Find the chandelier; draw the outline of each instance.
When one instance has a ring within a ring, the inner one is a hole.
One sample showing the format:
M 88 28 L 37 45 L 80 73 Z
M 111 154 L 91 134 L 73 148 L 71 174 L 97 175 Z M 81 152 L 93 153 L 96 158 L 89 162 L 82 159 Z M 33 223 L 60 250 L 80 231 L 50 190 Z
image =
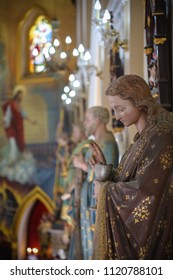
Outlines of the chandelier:
M 110 13 L 107 9 L 104 11 L 101 10 L 101 5 L 99 1 L 100 0 L 97 0 L 95 3 L 94 7 L 95 13 L 95 17 L 93 20 L 95 27 L 99 32 L 101 36 L 101 41 L 104 45 L 105 48 L 109 50 L 113 48 L 114 44 L 115 45 L 119 47 L 126 48 L 127 46 L 127 40 L 121 40 L 120 37 L 120 33 L 117 31 L 113 22 L 113 15 L 111 11 Z
M 61 98 L 65 104 L 69 105 L 72 101 L 72 99 L 77 98 L 77 94 L 81 86 L 81 83 L 80 82 L 75 75 L 75 74 L 71 73 L 73 74 L 70 74 L 68 80 L 68 84 L 64 87 L 63 92 L 61 96 Z
M 48 49 L 45 49 L 44 56 L 47 71 L 52 72 L 60 71 L 61 70 L 65 70 L 69 69 L 70 70 L 67 63 L 71 59 L 72 55 L 73 57 L 77 57 L 79 53 L 78 53 L 77 49 L 73 49 L 73 51 L 70 50 L 70 46 L 72 42 L 72 40 L 70 36 L 66 36 L 65 41 L 65 48 L 63 49 L 61 40 L 58 34 L 60 23 L 57 19 L 55 19 L 51 21 L 52 31 L 52 39 L 51 41 Z
M 61 98 L 66 105 L 68 105 L 73 101 L 78 99 L 79 97 L 79 92 L 84 91 L 83 87 L 87 86 L 89 84 L 90 80 L 90 76 L 94 74 L 101 79 L 102 79 L 102 71 L 98 70 L 98 67 L 92 63 L 92 58 L 89 50 L 86 50 L 83 45 L 84 44 L 79 44 L 78 48 L 76 49 L 76 53 L 78 52 L 77 62 L 77 66 L 75 71 L 69 75 L 68 79 L 68 83 L 64 88 Z
M 72 40 L 69 35 L 64 39 L 64 45 L 58 33 L 60 24 L 60 23 L 55 17 L 50 23 L 43 17 L 39 26 L 35 32 L 37 35 L 36 42 L 33 43 L 33 47 L 31 49 L 31 55 L 33 58 L 34 63 L 34 68 L 35 72 L 57 72 L 67 70 L 70 72 L 72 72 L 68 65 L 69 60 L 73 57 L 76 61 L 75 70 L 87 71 L 89 75 L 96 71 L 96 75 L 99 75 L 99 71 L 98 71 L 96 66 L 92 65 L 91 60 L 91 55 L 89 51 L 84 48 L 83 44 L 79 44 L 78 48 L 75 47 L 72 51 L 71 46 Z M 38 32 L 40 36 L 38 41 Z

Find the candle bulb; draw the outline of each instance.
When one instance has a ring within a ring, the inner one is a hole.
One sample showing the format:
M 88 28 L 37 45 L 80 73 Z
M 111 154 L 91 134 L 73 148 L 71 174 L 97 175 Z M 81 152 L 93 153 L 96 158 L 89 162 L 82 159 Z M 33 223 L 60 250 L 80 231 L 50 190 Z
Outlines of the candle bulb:
M 89 51 L 86 51 L 84 57 L 84 61 L 87 63 L 85 64 L 89 64 L 91 60 L 91 55 Z
M 72 42 L 72 40 L 70 36 L 67 36 L 65 40 L 66 45 L 67 44 L 71 44 Z
M 100 0 L 97 0 L 95 4 L 94 8 L 96 12 L 96 19 L 99 20 L 100 19 L 100 15 L 101 5 L 99 1 Z
M 105 26 L 108 31 L 109 27 L 109 23 L 111 18 L 110 14 L 107 9 L 106 9 L 104 14 L 102 22 L 104 22 L 102 23 L 106 25 Z
M 83 45 L 84 44 L 80 44 L 78 48 L 78 49 L 80 56 L 81 60 L 82 59 L 85 51 L 85 49 Z

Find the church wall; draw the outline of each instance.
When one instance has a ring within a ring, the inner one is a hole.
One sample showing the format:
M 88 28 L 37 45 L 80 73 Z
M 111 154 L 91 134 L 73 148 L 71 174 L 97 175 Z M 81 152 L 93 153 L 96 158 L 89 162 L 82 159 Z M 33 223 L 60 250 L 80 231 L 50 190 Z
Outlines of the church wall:
M 76 42 L 76 9 L 73 1 L 67 0 L 63 1 L 55 0 L 48 1 L 44 0 L 38 1 L 40 0 L 23 1 L 19 0 L 15 1 L 7 0 L 9 1 L 1 0 L 0 13 L 1 14 L 0 21 L 0 53 L 3 64 L 1 68 L 2 75 L 0 81 L 0 99 L 1 105 L 5 98 L 11 96 L 14 85 L 24 85 L 26 88 L 28 96 L 23 105 L 27 113 L 37 120 L 38 126 L 40 123 L 40 133 L 38 133 L 38 129 L 31 125 L 25 124 L 25 130 L 28 132 L 25 134 L 26 144 L 37 142 L 35 143 L 55 142 L 55 132 L 58 121 L 61 101 L 60 96 L 67 79 L 67 74 L 61 73 L 54 73 L 54 75 L 46 76 L 40 79 L 29 77 L 26 74 L 27 54 L 21 46 L 22 40 L 26 43 L 27 39 L 26 35 L 22 33 L 22 27 L 25 26 L 24 31 L 27 31 L 31 23 L 30 15 L 34 9 L 42 11 L 50 20 L 57 17 L 60 22 L 59 36 L 63 39 L 69 34 L 72 38 L 72 50 L 75 46 Z M 36 95 L 40 96 L 45 106 L 39 109 L 40 114 L 33 109 L 38 109 L 38 104 L 32 105 Z M 0 137 L 4 143 L 6 140 L 2 127 L 0 130 Z M 75 67 L 75 60 L 72 59 L 69 63 L 69 68 L 72 69 Z M 41 126 L 45 126 L 42 131 Z M 44 108 L 46 111 L 42 111 Z M 2 112 L 0 116 L 2 118 Z
M 28 61 L 27 45 L 28 39 L 26 33 L 34 21 L 34 16 L 42 12 L 50 21 L 56 16 L 60 22 L 59 36 L 63 39 L 69 34 L 73 40 L 72 49 L 76 46 L 76 9 L 74 1 L 68 0 L 15 0 L 0 0 L 0 107 L 5 100 L 12 97 L 13 88 L 17 85 L 23 85 L 26 89 L 26 93 L 23 98 L 22 106 L 29 118 L 36 121 L 35 126 L 25 121 L 24 124 L 24 134 L 27 151 L 25 155 L 29 161 L 31 160 L 33 165 L 29 167 L 35 170 L 33 176 L 26 182 L 25 178 L 26 170 L 23 170 L 24 165 L 17 169 L 13 170 L 9 168 L 8 179 L 0 176 L 0 215 L 1 219 L 0 226 L 0 259 L 22 259 L 26 258 L 26 248 L 28 244 L 27 235 L 32 207 L 37 203 L 41 205 L 40 210 L 46 208 L 48 213 L 52 213 L 54 205 L 53 198 L 53 192 L 55 176 L 56 158 L 56 130 L 60 115 L 61 103 L 61 95 L 63 88 L 66 83 L 69 72 L 54 73 L 35 77 L 28 75 Z M 0 125 L 0 154 L 4 152 L 7 147 L 8 141 L 2 125 Z M 13 179 L 10 180 L 10 172 L 20 175 L 18 178 L 20 182 L 13 182 Z M 69 63 L 69 69 L 73 69 L 76 65 L 76 61 L 72 59 Z M 39 210 L 38 212 L 37 225 L 38 223 L 43 211 Z M 0 123 L 2 123 L 3 115 L 0 109 Z M 65 130 L 69 130 L 70 125 L 68 122 Z M 35 163 L 33 159 L 37 161 L 37 167 L 35 168 Z M 30 198 L 33 189 L 33 199 Z M 13 204 L 13 210 L 10 209 Z

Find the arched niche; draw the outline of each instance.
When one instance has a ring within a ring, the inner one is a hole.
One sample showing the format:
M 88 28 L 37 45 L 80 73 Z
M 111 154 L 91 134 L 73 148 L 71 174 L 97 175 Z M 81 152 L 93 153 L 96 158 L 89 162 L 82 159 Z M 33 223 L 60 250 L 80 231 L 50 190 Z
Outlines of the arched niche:
M 55 205 L 54 205 L 52 200 L 51 199 L 41 188 L 37 186 L 29 193 L 25 196 L 22 202 L 22 203 L 18 209 L 15 217 L 12 229 L 13 242 L 12 247 L 17 252 L 12 254 L 16 255 L 17 259 L 25 259 L 26 257 L 27 242 L 29 223 L 30 217 L 33 209 L 35 205 L 38 201 L 43 204 L 45 208 L 46 208 L 48 213 L 52 214 L 54 213 Z

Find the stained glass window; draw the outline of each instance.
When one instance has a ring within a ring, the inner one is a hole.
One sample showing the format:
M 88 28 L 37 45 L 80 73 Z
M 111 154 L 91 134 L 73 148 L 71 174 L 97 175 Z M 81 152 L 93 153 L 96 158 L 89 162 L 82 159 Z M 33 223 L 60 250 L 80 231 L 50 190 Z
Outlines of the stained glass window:
M 52 33 L 52 27 L 51 25 L 44 16 L 39 16 L 36 20 L 34 24 L 31 28 L 29 32 L 29 38 L 30 54 L 30 58 L 29 69 L 30 73 L 39 73 L 44 72 L 46 71 L 46 67 L 45 58 L 48 53 L 49 48 L 51 47 Z

